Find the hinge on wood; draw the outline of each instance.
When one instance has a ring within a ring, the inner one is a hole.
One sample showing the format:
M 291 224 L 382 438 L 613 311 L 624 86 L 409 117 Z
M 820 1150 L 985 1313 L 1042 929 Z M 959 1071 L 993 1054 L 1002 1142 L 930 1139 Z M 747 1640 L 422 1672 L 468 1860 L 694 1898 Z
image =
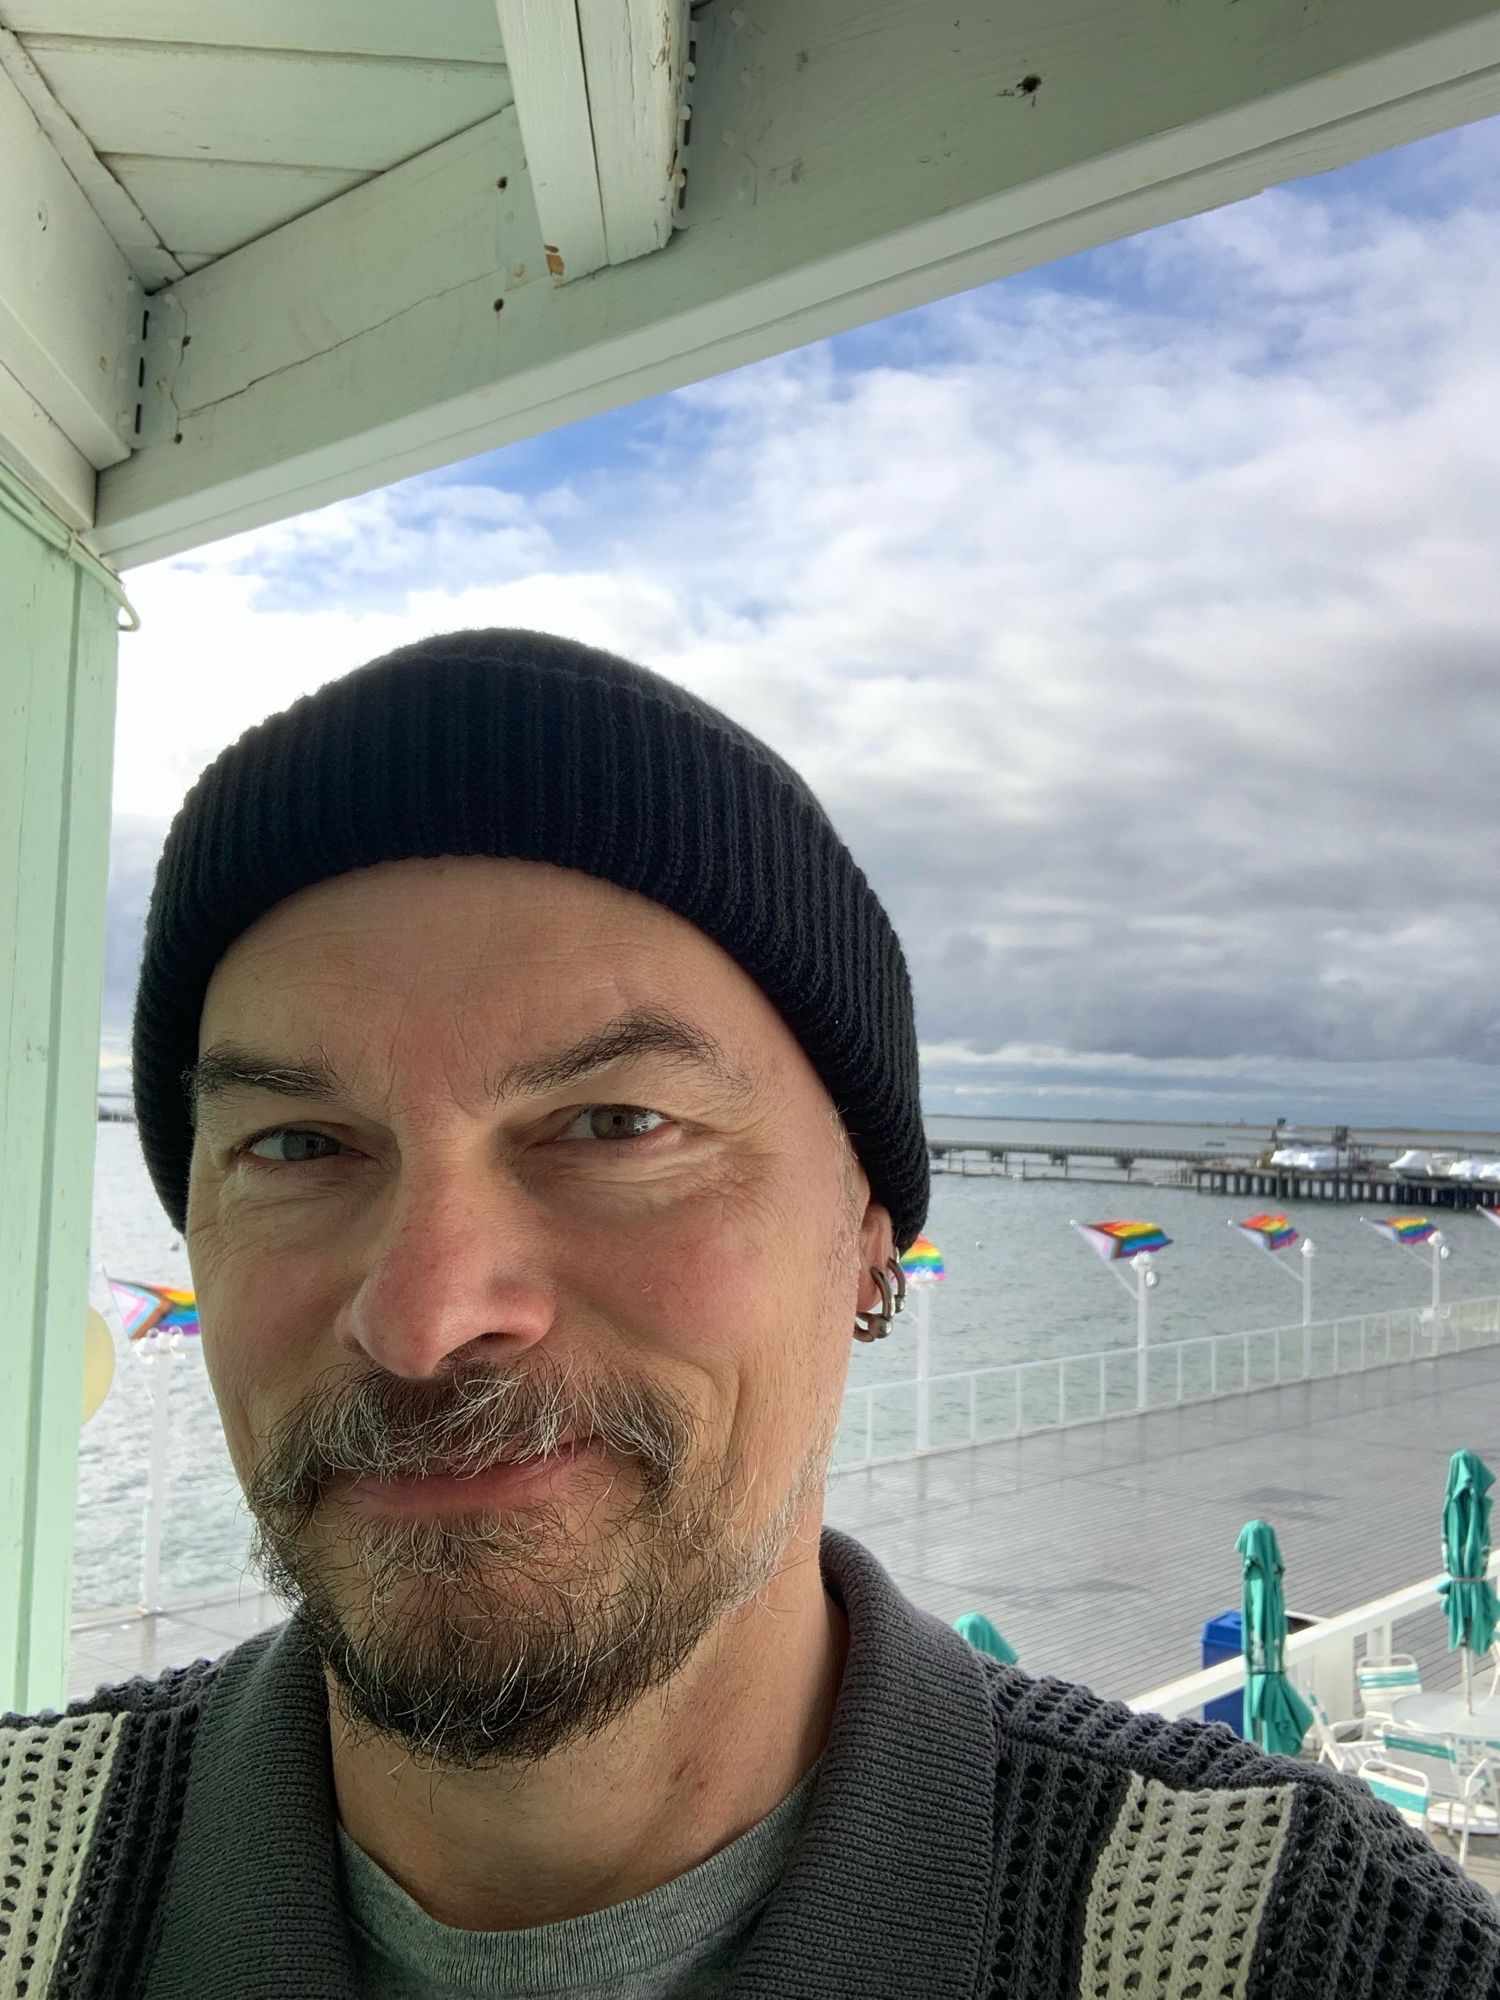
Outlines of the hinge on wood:
M 134 387 L 132 446 L 137 448 L 166 441 L 181 442 L 177 392 L 177 376 L 190 336 L 186 333 L 183 306 L 171 287 L 144 299 L 137 331 L 138 341 L 131 379 Z
M 132 418 L 129 441 L 133 449 L 138 448 L 142 434 L 144 412 L 147 359 L 147 347 L 151 318 L 151 304 L 148 298 L 142 305 L 139 329 L 135 340 L 133 357 L 134 365 L 130 378 Z

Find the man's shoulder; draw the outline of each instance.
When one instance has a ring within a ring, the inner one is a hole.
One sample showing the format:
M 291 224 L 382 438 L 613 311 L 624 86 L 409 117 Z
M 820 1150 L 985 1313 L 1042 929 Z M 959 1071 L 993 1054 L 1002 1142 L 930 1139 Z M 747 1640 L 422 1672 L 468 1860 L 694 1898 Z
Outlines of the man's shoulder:
M 276 1637 L 272 1630 L 212 1658 L 150 1676 L 104 1685 L 61 1710 L 0 1714 L 0 1851 L 6 1855 L 17 1922 L 0 1922 L 0 1993 L 47 1990 L 50 1971 L 59 1961 L 70 1922 L 79 1922 L 92 1937 L 96 1903 L 113 1904 L 128 1884 L 154 1878 L 169 1866 L 177 1813 L 192 1758 L 199 1719 L 215 1688 L 262 1654 Z
M 1169 1719 L 1098 1694 L 1083 1684 L 1039 1676 L 979 1655 L 986 1680 L 1002 1758 L 1023 1749 L 1045 1756 L 1080 1761 L 1123 1778 L 1132 1773 L 1146 1781 L 1182 1790 L 1214 1789 L 1239 1790 L 1298 1782 L 1324 1783 L 1333 1775 L 1320 1766 L 1266 1754 L 1228 1727 L 1185 1719 Z
M 155 1677 L 137 1676 L 122 1682 L 101 1684 L 91 1695 L 73 1700 L 62 1710 L 44 1708 L 31 1713 L 0 1712 L 0 1760 L 12 1765 L 18 1757 L 33 1762 L 42 1757 L 72 1754 L 61 1749 L 65 1745 L 99 1744 L 119 1734 L 124 1724 L 134 1717 L 162 1716 L 193 1708 L 217 1670 L 217 1662 L 202 1659 L 187 1667 L 173 1669 Z
M 65 1709 L 0 1713 L 0 1827 L 15 1842 L 27 1827 L 43 1828 L 49 1819 L 76 1825 L 91 1824 L 122 1754 L 148 1738 L 160 1738 L 184 1756 L 190 1753 L 192 1723 L 226 1663 L 245 1649 L 237 1646 L 216 1659 L 204 1658 L 153 1677 L 137 1676 L 118 1683 L 101 1684 L 91 1695 L 71 1701 Z
M 283 1626 L 267 1627 L 244 1641 L 154 1676 L 137 1675 L 118 1682 L 101 1682 L 91 1694 L 73 1700 L 62 1710 L 44 1709 L 31 1713 L 0 1713 L 0 1734 L 48 1737 L 72 1733 L 89 1724 L 104 1726 L 128 1717 L 166 1716 L 199 1705 L 207 1691 L 231 1669 L 257 1660 L 275 1641 Z
M 1110 1980 L 1125 1968 L 1159 1956 L 1163 1975 L 1193 1934 L 1254 1972 L 1243 1992 L 1326 1996 L 1360 1989 L 1373 1964 L 1382 1968 L 1371 1992 L 1500 2000 L 1500 1910 L 1483 1890 L 1356 1779 L 1307 1761 L 1267 1755 L 1226 1727 L 1139 1713 L 1079 1686 L 984 1663 L 995 1723 L 1001 1799 L 1076 1801 L 1068 1836 L 1088 1848 L 1088 1864 L 1078 1884 L 1082 1991 L 1115 1992 Z

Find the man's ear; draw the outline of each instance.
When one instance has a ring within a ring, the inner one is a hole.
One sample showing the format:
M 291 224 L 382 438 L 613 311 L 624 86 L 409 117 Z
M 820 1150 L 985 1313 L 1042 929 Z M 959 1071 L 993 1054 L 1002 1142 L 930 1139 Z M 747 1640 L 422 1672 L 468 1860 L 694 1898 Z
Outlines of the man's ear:
M 884 1271 L 888 1261 L 895 1256 L 893 1225 L 889 1211 L 881 1204 L 872 1200 L 866 1204 L 860 1226 L 861 1269 L 862 1276 L 872 1269 Z

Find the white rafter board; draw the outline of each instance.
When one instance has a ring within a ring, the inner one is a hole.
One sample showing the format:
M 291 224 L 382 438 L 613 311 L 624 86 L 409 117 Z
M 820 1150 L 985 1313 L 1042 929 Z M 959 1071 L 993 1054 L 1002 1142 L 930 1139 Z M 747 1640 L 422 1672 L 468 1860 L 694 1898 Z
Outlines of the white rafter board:
M 75 42 L 63 37 L 23 36 L 19 38 L 61 104 L 72 115 L 98 153 L 379 172 L 493 113 L 511 100 L 506 68 L 397 58 L 184 46 L 170 48 L 126 42 Z
M 672 233 L 689 14 L 685 0 L 497 0 L 523 141 L 550 274 L 561 281 L 575 281 L 610 263 L 624 262 L 663 247 Z
M 16 34 L 64 36 L 86 41 L 128 40 L 140 43 L 213 45 L 239 49 L 280 50 L 409 57 L 454 62 L 500 63 L 504 61 L 494 0 L 323 0 L 89 0 L 0 0 L 0 20 Z
M 664 252 L 556 286 L 526 256 L 517 146 L 495 122 L 469 156 L 448 153 L 431 191 L 468 220 L 428 245 L 432 221 L 410 183 L 387 175 L 167 290 L 154 317 L 151 378 L 165 384 L 141 450 L 101 478 L 98 542 L 121 563 L 140 561 L 477 452 L 936 297 L 1500 110 L 1500 9 L 1463 0 L 1268 0 L 1259 7 L 1163 7 L 1158 0 L 1096 0 L 1060 19 L 1049 0 L 1015 0 L 1001 18 L 969 11 L 936 35 L 928 0 L 801 0 L 734 8 L 714 2 L 693 16 L 697 64 L 684 225 Z M 423 289 L 340 288 L 369 259 L 394 276 L 408 256 L 424 258 Z M 512 215 L 486 253 L 484 181 L 509 178 Z M 323 270 L 319 243 L 347 217 L 339 273 Z
M 163 159 L 105 152 L 100 163 L 125 187 L 183 270 L 194 270 L 252 242 L 369 179 L 370 171 L 210 160 Z
M 676 178 L 689 32 L 689 0 L 577 0 L 580 36 L 588 79 L 593 147 L 598 170 L 608 261 L 620 264 L 665 246 L 672 232 L 677 192 Z
M 571 0 L 498 0 L 529 176 L 529 189 L 539 220 L 549 275 L 580 279 L 608 262 L 598 170 L 593 149 L 589 94 L 576 10 Z

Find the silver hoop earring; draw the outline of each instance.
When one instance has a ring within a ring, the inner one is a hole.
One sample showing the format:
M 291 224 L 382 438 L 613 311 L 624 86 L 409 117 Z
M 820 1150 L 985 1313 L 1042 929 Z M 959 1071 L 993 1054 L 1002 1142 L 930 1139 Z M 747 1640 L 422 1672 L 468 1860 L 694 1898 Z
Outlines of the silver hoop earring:
M 898 1257 L 893 1256 L 887 1260 L 886 1269 L 891 1275 L 894 1282 L 894 1314 L 899 1315 L 904 1309 L 907 1293 L 907 1277 Z
M 855 1338 L 869 1343 L 885 1337 L 890 1333 L 896 1308 L 895 1297 L 889 1280 L 884 1271 L 870 1266 L 870 1275 L 875 1282 L 880 1293 L 881 1304 L 878 1312 L 856 1313 L 854 1329 Z

